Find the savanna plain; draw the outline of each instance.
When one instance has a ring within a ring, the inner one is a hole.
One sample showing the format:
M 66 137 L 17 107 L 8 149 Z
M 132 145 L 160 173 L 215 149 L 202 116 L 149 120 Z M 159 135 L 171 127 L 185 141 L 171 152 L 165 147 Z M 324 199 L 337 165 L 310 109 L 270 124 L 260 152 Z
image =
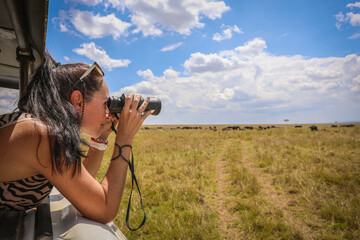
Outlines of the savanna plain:
M 186 126 L 144 126 L 139 132 L 133 144 L 135 171 L 140 187 L 147 218 L 146 223 L 139 231 L 132 232 L 126 227 L 125 218 L 131 187 L 131 174 L 128 170 L 126 187 L 118 215 L 114 221 L 128 239 L 360 239 L 360 124 L 350 127 L 332 126 L 328 124 L 317 125 L 319 131 L 311 131 L 308 124 L 296 129 L 291 123 L 262 129 L 257 125 L 252 125 L 254 129 L 243 130 L 245 126 L 239 125 L 242 130 L 221 131 L 227 126 L 207 126 L 191 126 L 191 129 L 182 129 Z M 141 222 L 143 215 L 139 202 L 139 195 L 134 187 L 130 216 L 130 224 L 133 228 Z M 97 177 L 100 182 L 105 174 L 113 148 L 112 146 L 106 150 L 105 157 Z M 110 142 L 114 142 L 114 135 L 110 135 Z

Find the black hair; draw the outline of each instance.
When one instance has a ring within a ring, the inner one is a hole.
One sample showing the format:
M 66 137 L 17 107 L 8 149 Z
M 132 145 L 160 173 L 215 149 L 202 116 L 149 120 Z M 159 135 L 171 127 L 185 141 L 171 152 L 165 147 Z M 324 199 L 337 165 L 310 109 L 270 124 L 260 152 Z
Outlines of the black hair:
M 84 78 L 82 84 L 77 84 L 80 77 L 90 66 L 84 63 L 60 64 L 55 61 L 47 51 L 43 63 L 36 71 L 23 97 L 19 99 L 18 106 L 19 110 L 32 114 L 36 118 L 45 123 L 49 139 L 51 156 L 52 169 L 53 173 L 56 171 L 62 174 L 64 165 L 67 168 L 73 167 L 73 176 L 77 169 L 80 174 L 81 158 L 85 156 L 80 146 L 88 143 L 80 136 L 81 122 L 81 115 L 71 103 L 70 98 L 72 91 L 79 90 L 83 95 L 83 104 L 92 99 L 93 95 L 101 86 L 102 77 L 97 71 L 93 71 L 88 76 Z

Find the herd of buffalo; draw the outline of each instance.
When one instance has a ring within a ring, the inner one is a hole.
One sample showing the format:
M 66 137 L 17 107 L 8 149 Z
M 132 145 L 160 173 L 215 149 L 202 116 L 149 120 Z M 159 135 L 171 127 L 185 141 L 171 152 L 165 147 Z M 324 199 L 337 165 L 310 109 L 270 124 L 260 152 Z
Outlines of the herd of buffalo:
M 276 128 L 277 127 L 273 125 L 271 126 L 256 126 L 258 127 L 250 126 L 246 126 L 242 128 L 243 127 L 237 126 L 228 126 L 221 129 L 223 131 L 242 130 L 253 130 L 255 129 L 260 130 L 264 130 L 272 128 Z M 196 126 L 187 126 L 179 127 L 179 126 L 175 128 L 170 128 L 170 130 L 174 130 L 179 129 L 177 130 L 183 129 L 187 130 L 188 129 L 208 129 L 214 131 L 218 131 L 218 128 L 215 126 L 206 127 Z M 164 129 L 166 128 L 160 127 L 152 128 L 148 127 L 144 127 L 144 130 L 149 130 Z M 311 131 L 318 131 L 318 127 L 315 125 L 313 125 L 309 127 Z M 355 127 L 355 125 L 353 124 L 347 124 L 343 125 L 341 125 L 338 127 Z M 296 125 L 293 127 L 297 128 L 301 128 L 304 126 L 300 125 Z M 332 128 L 337 128 L 338 126 L 339 125 L 331 125 Z M 324 128 L 323 131 L 325 130 L 326 131 Z

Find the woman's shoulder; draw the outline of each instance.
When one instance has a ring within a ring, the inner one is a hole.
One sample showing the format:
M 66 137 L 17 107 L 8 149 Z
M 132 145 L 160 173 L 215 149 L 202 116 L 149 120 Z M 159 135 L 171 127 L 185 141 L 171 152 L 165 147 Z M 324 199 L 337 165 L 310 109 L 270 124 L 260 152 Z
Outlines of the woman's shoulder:
M 8 113 L 0 115 L 0 128 L 1 128 L 14 124 L 27 120 L 37 120 L 34 115 L 24 112 L 11 112 L 13 113 Z
M 38 169 L 40 168 L 38 158 L 47 153 L 46 146 L 41 148 L 41 152 L 39 151 L 40 144 L 45 143 L 48 139 L 46 130 L 39 121 L 27 114 L 10 114 L 7 116 L 1 115 L 0 117 L 6 124 L 13 123 L 0 129 L 0 168 L 8 168 L 9 170 L 5 173 L 0 171 L 3 176 L 9 174 L 8 178 L 15 176 L 19 176 L 19 180 L 24 175 L 28 175 L 31 173 L 39 173 Z M 21 166 L 22 170 L 13 170 L 20 166 Z M 41 161 L 42 165 L 47 162 Z
M 29 113 L 23 112 L 14 112 L 12 113 L 0 115 L 0 130 L 4 130 L 1 133 L 1 137 L 6 137 L 7 136 L 9 140 L 18 140 L 24 137 L 30 139 L 37 138 L 43 136 L 47 136 L 47 129 L 45 124 L 40 120 L 33 115 Z

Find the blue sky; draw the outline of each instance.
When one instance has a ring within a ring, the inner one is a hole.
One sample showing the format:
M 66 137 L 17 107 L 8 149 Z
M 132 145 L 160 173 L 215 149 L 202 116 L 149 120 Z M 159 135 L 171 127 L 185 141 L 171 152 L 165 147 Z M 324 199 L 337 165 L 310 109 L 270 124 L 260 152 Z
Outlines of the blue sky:
M 163 109 L 159 116 L 151 116 L 146 120 L 146 124 L 202 124 L 283 123 L 284 118 L 293 123 L 360 121 L 360 2 L 339 0 L 230 0 L 221 1 L 201 0 L 154 0 L 150 1 L 128 0 L 74 0 L 58 1 L 50 0 L 47 37 L 47 48 L 56 60 L 62 63 L 74 62 L 99 63 L 105 71 L 105 78 L 113 95 L 132 92 L 139 93 L 145 96 L 156 96 L 162 99 Z M 0 92 L 2 99 L 7 94 Z

